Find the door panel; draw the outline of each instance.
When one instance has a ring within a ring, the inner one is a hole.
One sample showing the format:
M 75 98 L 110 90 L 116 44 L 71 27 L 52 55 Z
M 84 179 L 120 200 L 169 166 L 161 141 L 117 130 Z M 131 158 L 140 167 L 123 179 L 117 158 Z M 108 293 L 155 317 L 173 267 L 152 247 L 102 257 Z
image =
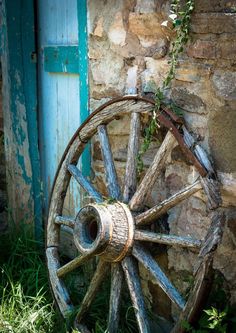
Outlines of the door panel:
M 45 57 L 44 53 L 45 47 L 68 46 L 75 46 L 79 48 L 79 37 L 78 16 L 77 0 L 39 0 L 38 5 L 39 47 L 39 114 L 40 136 L 40 144 L 41 164 L 43 183 L 43 192 L 45 208 L 47 209 L 51 188 L 58 164 L 65 148 L 73 134 L 81 123 L 80 100 L 80 78 L 79 73 L 67 73 L 66 69 L 61 72 L 54 72 L 55 66 L 51 66 L 52 70 L 45 68 Z M 76 184 L 71 185 L 70 194 L 68 198 L 68 209 L 72 210 L 79 207 L 79 192 Z M 86 13 L 81 14 L 86 15 Z

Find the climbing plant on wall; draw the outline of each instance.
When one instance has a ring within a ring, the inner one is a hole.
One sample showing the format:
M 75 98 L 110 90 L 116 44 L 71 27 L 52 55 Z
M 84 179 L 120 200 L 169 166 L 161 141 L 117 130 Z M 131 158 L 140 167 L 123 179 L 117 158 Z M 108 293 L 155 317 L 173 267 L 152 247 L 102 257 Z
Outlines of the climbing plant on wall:
M 171 0 L 171 9 L 168 21 L 163 22 L 163 25 L 167 25 L 170 21 L 172 25 L 172 29 L 176 32 L 175 37 L 171 44 L 169 55 L 169 70 L 163 82 L 161 87 L 157 88 L 155 95 L 155 106 L 153 110 L 153 115 L 151 120 L 148 126 L 145 130 L 144 140 L 141 146 L 140 151 L 138 157 L 138 170 L 140 173 L 143 169 L 143 162 L 142 157 L 149 147 L 153 137 L 158 127 L 157 121 L 160 110 L 161 105 L 163 104 L 169 107 L 176 114 L 180 115 L 181 111 L 173 102 L 165 100 L 166 92 L 170 89 L 172 81 L 175 78 L 176 70 L 180 54 L 184 51 L 184 47 L 189 39 L 190 26 L 191 16 L 194 9 L 194 0 L 183 1 L 179 0 Z

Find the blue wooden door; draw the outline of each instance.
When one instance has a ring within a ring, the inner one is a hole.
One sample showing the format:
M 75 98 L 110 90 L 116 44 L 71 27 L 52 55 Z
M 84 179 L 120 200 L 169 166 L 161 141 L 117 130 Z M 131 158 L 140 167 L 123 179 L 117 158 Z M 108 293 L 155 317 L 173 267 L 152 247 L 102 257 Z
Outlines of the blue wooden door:
M 41 167 L 43 186 L 44 207 L 48 209 L 48 203 L 53 182 L 57 167 L 65 148 L 73 134 L 80 124 L 86 118 L 88 110 L 87 105 L 87 77 L 86 10 L 86 0 L 41 0 L 38 2 L 39 66 L 39 124 Z M 70 194 L 67 201 L 68 207 L 70 211 L 79 206 L 79 192 L 76 184 L 72 184 L 70 188 Z M 83 165 L 83 168 L 90 168 L 87 161 L 87 165 Z

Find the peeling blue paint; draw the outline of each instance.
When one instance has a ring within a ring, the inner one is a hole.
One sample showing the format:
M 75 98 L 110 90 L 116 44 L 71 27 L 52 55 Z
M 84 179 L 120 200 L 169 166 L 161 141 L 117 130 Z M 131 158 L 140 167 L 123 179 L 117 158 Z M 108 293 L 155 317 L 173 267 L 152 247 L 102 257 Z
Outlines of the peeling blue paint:
M 23 178 L 26 184 L 31 185 L 32 183 L 32 177 L 27 175 L 27 171 L 25 165 L 25 157 L 23 156 L 18 152 L 17 157 L 18 161 L 18 165 L 21 167 L 22 173 Z M 31 192 L 32 194 L 32 191 Z
M 88 87 L 88 49 L 87 26 L 87 0 L 78 0 L 77 4 L 78 12 L 79 36 L 79 61 L 80 83 L 80 104 L 81 122 L 85 121 L 89 114 L 89 107 L 88 103 L 89 99 L 88 92 L 89 92 Z M 89 176 L 91 168 L 91 158 L 90 145 L 87 146 L 82 156 L 82 171 L 85 176 Z
M 36 64 L 31 61 L 31 53 L 35 51 L 34 8 L 34 2 L 28 0 L 10 1 L 4 0 L 2 5 L 5 24 L 4 29 L 4 42 L 2 41 L 4 57 L 3 58 L 3 66 L 5 66 L 6 81 L 4 95 L 7 107 L 5 111 L 5 115 L 4 122 L 6 119 L 5 130 L 7 133 L 5 142 L 8 148 L 13 150 L 14 154 L 8 161 L 8 166 L 9 170 L 15 170 L 22 179 L 18 179 L 18 184 L 13 184 L 20 192 L 22 188 L 27 189 L 30 200 L 28 207 L 34 207 L 34 211 L 31 212 L 30 221 L 35 220 L 35 228 L 37 237 L 42 226 L 42 221 L 40 195 L 40 174 L 38 144 L 37 115 L 37 96 L 36 73 Z M 18 202 L 19 210 L 22 203 Z

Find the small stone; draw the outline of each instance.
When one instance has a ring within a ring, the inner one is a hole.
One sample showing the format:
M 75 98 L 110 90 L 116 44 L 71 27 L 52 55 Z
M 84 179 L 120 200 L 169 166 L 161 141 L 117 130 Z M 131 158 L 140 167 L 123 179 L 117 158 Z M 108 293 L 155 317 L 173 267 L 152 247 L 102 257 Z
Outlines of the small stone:
M 217 57 L 217 46 L 216 42 L 212 41 L 201 40 L 197 40 L 187 49 L 187 53 L 189 57 L 204 59 L 216 59 Z
M 137 2 L 135 8 L 135 12 L 142 13 L 151 13 L 155 12 L 156 6 L 156 4 L 154 0 L 137 0 Z
M 161 24 L 163 20 L 160 14 L 154 13 L 136 14 L 138 13 L 130 13 L 129 16 L 129 31 L 134 34 L 137 35 L 140 41 L 141 45 L 145 47 L 149 47 L 156 44 L 158 39 L 162 39 L 165 37 L 163 33 Z
M 156 47 L 154 48 L 152 58 L 156 60 L 165 57 L 168 51 L 168 43 L 166 39 L 165 42 L 161 43 Z
M 234 13 L 204 13 L 200 14 L 194 14 L 191 20 L 191 30 L 195 33 L 209 34 L 210 33 L 218 34 L 227 33 L 235 33 L 236 29 L 236 14 Z
M 197 0 L 199 1 L 195 1 L 195 12 L 203 12 L 207 13 L 210 12 L 235 12 L 236 2 L 235 0 L 230 1 L 228 0 L 212 0 L 208 1 L 204 0 Z
M 107 89 L 111 87 L 113 89 L 117 89 L 117 87 L 121 81 L 122 78 L 121 71 L 124 65 L 124 62 L 122 57 L 120 57 L 112 52 L 108 52 L 104 57 L 96 61 L 91 61 L 90 67 L 93 80 L 96 85 L 104 85 L 106 90 Z
M 236 72 L 221 70 L 216 70 L 212 78 L 212 81 L 216 90 L 217 94 L 227 100 L 236 100 Z
M 235 149 L 236 135 L 236 130 L 235 132 L 236 125 L 235 108 L 232 109 L 225 105 L 216 111 L 209 114 L 208 126 L 209 136 L 209 142 L 211 153 L 213 159 L 217 170 L 226 173 L 231 173 L 236 172 L 236 154 L 234 153 Z M 234 184 L 232 182 L 231 186 Z
M 103 29 L 103 17 L 100 17 L 98 21 L 94 30 L 93 35 L 98 37 L 102 37 L 103 35 L 104 30 Z
M 198 39 L 192 44 L 188 47 L 187 52 L 188 56 L 193 58 L 206 59 L 236 60 L 236 45 L 235 38 L 230 37 L 232 34 L 225 35 L 227 36 L 222 35 L 219 39 L 215 40 L 202 40 Z
M 200 114 L 205 114 L 206 112 L 206 107 L 204 103 L 200 97 L 190 92 L 185 88 L 176 88 L 172 90 L 172 94 L 171 96 L 176 104 L 180 107 L 186 110 L 186 111 L 193 112 Z
M 114 20 L 108 32 L 108 36 L 110 40 L 112 43 L 117 45 L 124 46 L 125 44 L 126 36 L 126 32 L 124 28 L 122 13 L 120 12 L 118 12 L 115 16 Z
M 127 94 L 135 94 L 137 91 L 137 77 L 138 65 L 131 67 L 130 66 L 127 72 L 126 86 L 126 90 Z
M 208 120 L 205 115 L 201 114 L 193 113 L 194 112 L 183 111 L 183 115 L 187 128 L 197 136 L 204 138 L 205 136 L 208 132 Z
M 162 59 L 164 60 L 157 60 L 153 59 L 150 57 L 146 57 L 145 60 L 146 65 L 146 69 L 142 72 L 141 76 L 142 86 L 142 90 L 146 93 L 152 92 L 156 93 L 156 87 L 160 87 L 162 84 L 167 74 L 169 69 L 169 65 L 167 61 L 168 60 Z

